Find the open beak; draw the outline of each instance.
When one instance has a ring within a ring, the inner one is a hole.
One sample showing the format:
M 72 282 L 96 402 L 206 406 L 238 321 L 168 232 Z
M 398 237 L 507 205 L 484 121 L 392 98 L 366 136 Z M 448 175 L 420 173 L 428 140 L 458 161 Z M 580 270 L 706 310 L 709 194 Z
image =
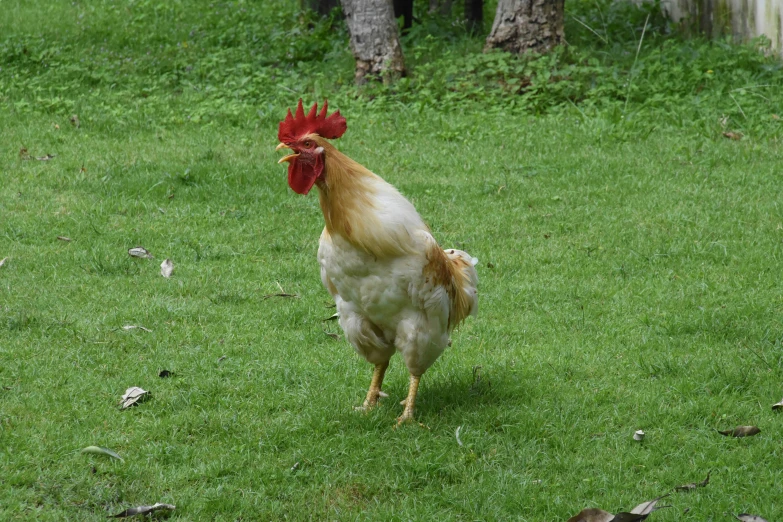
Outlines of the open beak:
M 289 154 L 279 159 L 278 164 L 285 162 L 289 162 L 295 158 L 299 156 L 298 152 L 297 153 Z M 281 149 L 286 148 L 290 149 L 292 148 L 284 143 L 280 143 L 276 148 L 275 150 L 277 151 Z

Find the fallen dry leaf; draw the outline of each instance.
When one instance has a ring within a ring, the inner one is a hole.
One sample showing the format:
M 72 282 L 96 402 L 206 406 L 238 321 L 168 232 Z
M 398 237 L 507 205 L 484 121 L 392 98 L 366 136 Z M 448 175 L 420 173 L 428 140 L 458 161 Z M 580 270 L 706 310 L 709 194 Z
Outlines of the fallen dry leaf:
M 725 436 L 730 436 L 739 438 L 742 437 L 747 437 L 757 435 L 761 431 L 758 427 L 754 426 L 739 426 L 731 430 L 718 430 L 718 434 L 719 433 Z
M 635 522 L 644 520 L 654 511 L 668 506 L 657 507 L 656 505 L 660 499 L 669 495 L 664 495 L 653 500 L 642 503 L 638 505 L 629 512 L 622 512 L 615 515 L 598 508 L 588 508 L 583 510 L 578 514 L 571 518 L 566 522 Z
M 162 510 L 166 510 L 171 511 L 175 509 L 175 505 L 161 503 L 157 503 L 151 506 L 139 506 L 127 509 L 121 513 L 111 516 L 111 518 L 123 518 L 138 515 L 147 515 L 155 511 Z
M 611 522 L 636 522 L 645 520 L 648 516 L 646 513 L 645 515 L 639 514 L 624 512 L 616 514 L 611 520 Z
M 780 120 L 781 119 L 779 115 L 775 114 L 772 114 L 772 118 L 776 120 Z
M 131 387 L 126 390 L 124 395 L 122 396 L 121 405 L 121 409 L 125 409 L 129 407 L 145 400 L 149 397 L 149 392 L 139 387 Z
M 652 512 L 658 509 L 669 506 L 655 507 L 659 500 L 668 496 L 668 495 L 663 495 L 653 500 L 641 503 L 631 510 L 631 514 L 647 515 Z
M 149 329 L 142 326 L 134 325 L 126 325 L 122 327 L 122 329 L 127 331 L 128 330 L 138 329 L 142 330 L 146 332 L 151 332 L 153 331 Z
M 106 455 L 110 457 L 124 462 L 124 459 L 118 454 L 112 450 L 104 447 L 93 446 L 89 446 L 82 449 L 80 453 L 87 454 L 99 454 Z
M 27 160 L 31 159 L 30 155 L 27 148 L 26 147 L 22 147 L 19 151 L 19 158 L 22 160 Z
M 690 483 L 675 487 L 675 491 L 690 491 L 700 487 L 706 487 L 709 483 L 711 473 L 711 469 L 704 480 L 698 483 Z
M 143 258 L 148 259 L 152 259 L 154 258 L 149 251 L 142 247 L 135 247 L 128 250 L 128 254 L 132 257 Z
M 772 408 L 774 410 L 778 410 L 783 408 L 783 399 L 781 399 L 781 401 L 773 405 Z M 0 267 L 2 264 L 3 263 L 0 263 Z
M 8 259 L 8 257 L 6 257 L 1 260 L 0 261 L 0 267 L 1 267 L 5 264 Z
M 273 297 L 292 298 L 299 298 L 299 296 L 295 294 L 281 293 L 278 293 L 274 294 L 268 294 L 264 296 L 263 295 L 263 300 L 265 300 Z
M 583 510 L 573 517 L 569 518 L 567 522 L 610 522 L 614 519 L 614 515 L 598 508 L 588 508 Z
M 39 161 L 48 161 L 56 157 L 56 155 L 51 154 L 47 154 L 44 156 L 34 158 Z
M 70 242 L 71 240 L 71 238 L 64 236 L 57 236 L 57 239 L 66 242 Z
M 164 278 L 168 278 L 171 276 L 174 269 L 174 263 L 169 259 L 167 259 L 161 263 L 161 274 Z
M 767 522 L 767 520 L 757 515 L 745 514 L 744 513 L 736 516 L 737 519 L 743 522 Z
M 335 340 L 338 340 L 342 337 L 338 334 L 337 334 L 329 332 L 324 332 L 326 335 Z
M 742 133 L 737 133 L 730 131 L 726 132 L 723 132 L 723 136 L 732 140 L 733 140 L 737 141 L 742 139 L 743 135 Z

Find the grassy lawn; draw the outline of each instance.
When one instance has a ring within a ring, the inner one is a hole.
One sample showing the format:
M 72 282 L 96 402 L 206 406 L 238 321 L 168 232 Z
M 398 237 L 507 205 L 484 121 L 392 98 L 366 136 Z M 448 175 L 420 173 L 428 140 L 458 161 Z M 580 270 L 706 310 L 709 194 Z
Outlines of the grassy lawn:
M 783 206 L 783 133 L 781 95 L 728 84 L 729 96 L 689 94 L 680 100 L 564 103 L 542 113 L 492 98 L 461 103 L 419 91 L 362 93 L 345 84 L 353 76 L 341 31 L 299 21 L 294 2 L 232 4 L 131 2 L 127 4 L 97 1 L 81 3 L 10 2 L 0 25 L 15 27 L 0 43 L 0 172 L 0 325 L 0 520 L 101 520 L 135 504 L 176 503 L 173 520 L 495 520 L 564 521 L 587 506 L 620 512 L 712 473 L 710 484 L 691 493 L 674 493 L 651 521 L 722 521 L 741 511 L 779 518 L 783 419 L 769 407 L 783 396 Z M 385 387 L 390 396 L 368 416 L 351 410 L 363 400 L 372 370 L 339 335 L 314 256 L 323 222 L 316 197 L 293 194 L 274 150 L 278 122 L 301 95 L 307 102 L 326 95 L 348 120 L 348 131 L 336 146 L 396 186 L 413 201 L 444 247 L 461 247 L 480 259 L 480 313 L 453 335 L 454 344 L 424 376 L 416 408 L 420 425 L 392 429 L 407 390 L 407 371 L 393 358 Z M 152 391 L 152 399 L 123 412 L 116 405 L 130 385 Z M 723 438 L 715 430 L 757 424 L 762 434 L 746 439 Z M 413 64 L 426 70 L 427 55 L 414 52 L 434 46 L 424 37 L 406 43 Z M 242 21 L 272 25 L 258 45 L 237 28 Z M 88 445 L 108 446 L 125 462 L 79 452 Z M 480 41 L 455 36 L 451 51 L 480 48 Z M 293 23 L 317 51 L 283 35 Z M 176 264 L 172 278 L 161 278 L 159 264 L 168 257 Z M 144 246 L 156 259 L 129 258 L 127 249 Z M 745 134 L 739 142 L 722 136 L 728 129 Z M 637 428 L 648 434 L 641 444 L 631 437 Z M 297 298 L 270 297 L 282 288 Z M 773 61 L 762 62 L 780 83 Z

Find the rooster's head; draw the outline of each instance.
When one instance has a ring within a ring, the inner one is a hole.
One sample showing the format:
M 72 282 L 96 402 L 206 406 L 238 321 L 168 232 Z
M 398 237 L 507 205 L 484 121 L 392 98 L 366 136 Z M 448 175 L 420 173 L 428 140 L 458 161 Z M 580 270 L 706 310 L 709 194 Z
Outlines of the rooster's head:
M 341 137 L 347 129 L 346 119 L 337 111 L 327 117 L 327 103 L 326 99 L 319 114 L 317 110 L 317 103 L 314 103 L 307 115 L 304 114 L 302 101 L 300 98 L 295 114 L 289 109 L 286 117 L 279 125 L 278 138 L 280 142 L 276 150 L 283 148 L 291 149 L 292 153 L 281 158 L 278 163 L 288 162 L 288 182 L 290 187 L 299 194 L 307 194 L 319 178 L 323 175 L 324 163 L 324 149 L 317 143 L 315 138 L 335 139 Z

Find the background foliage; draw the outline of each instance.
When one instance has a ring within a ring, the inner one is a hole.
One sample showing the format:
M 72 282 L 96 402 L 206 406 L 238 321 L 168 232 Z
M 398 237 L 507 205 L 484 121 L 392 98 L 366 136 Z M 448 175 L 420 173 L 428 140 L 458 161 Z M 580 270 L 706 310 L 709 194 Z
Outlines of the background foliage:
M 0 17 L 7 30 L 0 39 L 0 98 L 16 113 L 74 114 L 100 125 L 173 125 L 219 121 L 235 125 L 275 122 L 280 110 L 293 97 L 321 98 L 327 96 L 341 105 L 386 110 L 399 105 L 416 110 L 491 110 L 506 114 L 578 113 L 591 117 L 600 115 L 615 125 L 623 119 L 640 128 L 667 125 L 692 125 L 695 132 L 712 133 L 721 117 L 729 116 L 739 129 L 763 137 L 777 134 L 781 125 L 770 117 L 783 95 L 781 63 L 763 52 L 769 42 L 761 40 L 739 47 L 727 41 L 681 40 L 653 3 L 640 7 L 624 2 L 568 2 L 566 20 L 568 46 L 546 56 L 518 58 L 504 53 L 481 54 L 482 37 L 470 37 L 461 22 L 428 15 L 420 5 L 420 21 L 403 40 L 411 76 L 392 86 L 371 85 L 361 90 L 352 85 L 352 64 L 345 28 L 338 18 L 320 19 L 312 13 L 298 11 L 294 2 L 278 0 L 263 2 L 201 2 L 138 0 L 118 3 L 107 0 L 72 3 L 44 3 L 33 10 L 13 1 Z

